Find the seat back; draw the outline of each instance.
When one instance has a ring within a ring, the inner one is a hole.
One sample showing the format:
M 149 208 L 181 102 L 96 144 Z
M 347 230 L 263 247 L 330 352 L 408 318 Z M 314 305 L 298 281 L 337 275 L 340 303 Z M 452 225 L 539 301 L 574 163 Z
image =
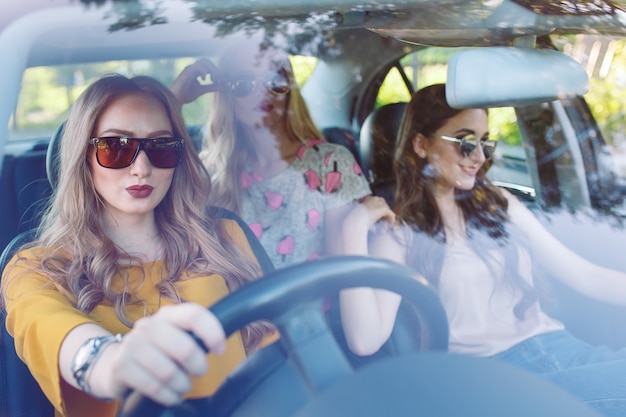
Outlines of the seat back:
M 397 134 L 404 111 L 407 103 L 399 102 L 381 106 L 368 115 L 364 121 L 361 128 L 358 142 L 361 166 L 369 181 L 374 194 L 385 198 L 388 204 L 392 205 L 395 188 L 393 165 L 393 157 Z
M 13 337 L 6 330 L 6 312 L 1 308 L 0 317 L 2 327 L 0 335 L 0 416 L 21 417 L 54 417 L 54 410 L 37 383 L 26 366 L 16 354 Z M 13 239 L 0 255 L 0 271 L 3 271 L 8 262 L 22 245 L 32 240 L 35 232 L 31 230 L 22 233 Z
M 35 227 L 38 223 L 41 208 L 47 204 L 51 190 L 46 177 L 45 167 L 46 143 L 34 145 L 30 150 L 17 154 L 5 156 L 0 175 L 0 190 L 2 190 L 2 198 L 0 198 L 0 240 L 0 248 L 4 248 L 17 234 Z
M 359 165 L 360 163 L 360 158 L 358 146 L 358 143 L 352 130 L 346 128 L 338 127 L 328 127 L 323 129 L 322 133 L 326 141 L 343 146 L 349 150 L 352 154 Z
M 243 231 L 261 269 L 263 275 L 273 272 L 275 268 L 268 254 L 252 230 L 243 219 L 233 212 L 227 209 L 220 207 L 210 207 L 209 210 L 210 215 L 217 218 L 233 220 L 237 222 L 237 223 Z

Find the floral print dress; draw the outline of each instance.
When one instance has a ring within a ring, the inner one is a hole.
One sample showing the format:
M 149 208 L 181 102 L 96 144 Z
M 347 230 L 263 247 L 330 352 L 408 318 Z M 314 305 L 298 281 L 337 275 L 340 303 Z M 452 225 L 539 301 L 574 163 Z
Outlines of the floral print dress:
M 298 150 L 296 158 L 287 169 L 270 178 L 263 178 L 251 171 L 244 171 L 240 179 L 243 190 L 242 207 L 242 217 L 260 240 L 277 269 L 305 261 L 315 259 L 324 254 L 324 230 L 325 212 L 353 202 L 371 193 L 369 186 L 358 164 L 350 152 L 342 146 L 319 140 L 310 140 Z

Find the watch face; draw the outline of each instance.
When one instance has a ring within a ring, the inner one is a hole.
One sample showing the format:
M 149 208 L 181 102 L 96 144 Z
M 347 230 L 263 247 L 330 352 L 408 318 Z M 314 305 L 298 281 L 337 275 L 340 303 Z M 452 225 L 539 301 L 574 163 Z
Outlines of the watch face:
M 78 350 L 74 359 L 74 364 L 73 368 L 74 372 L 81 370 L 87 363 L 89 359 L 96 351 L 96 347 L 99 343 L 99 338 L 90 339 Z
M 86 377 L 90 368 L 101 352 L 109 344 L 121 341 L 122 337 L 119 333 L 118 335 L 102 336 L 88 339 L 77 351 L 72 363 L 72 373 L 79 387 L 85 392 L 91 395 L 91 391 L 87 382 Z
M 75 363 L 78 364 L 82 364 L 85 362 L 89 355 L 87 349 L 85 349 L 86 347 L 85 345 L 83 348 L 79 349 L 75 357 Z

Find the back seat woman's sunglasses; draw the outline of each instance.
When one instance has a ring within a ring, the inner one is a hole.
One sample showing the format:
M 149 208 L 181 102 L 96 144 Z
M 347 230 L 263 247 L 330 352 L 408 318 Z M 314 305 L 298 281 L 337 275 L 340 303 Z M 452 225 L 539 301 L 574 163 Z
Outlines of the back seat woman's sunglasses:
M 243 98 L 249 96 L 257 87 L 258 82 L 269 91 L 275 95 L 284 95 L 290 92 L 290 82 L 288 77 L 284 70 L 279 71 L 268 71 L 261 74 L 251 71 L 243 71 L 238 73 L 226 82 L 229 91 L 234 97 Z
M 135 138 L 120 136 L 112 136 L 108 137 L 97 137 L 91 139 L 96 151 L 96 159 L 99 165 L 106 168 L 117 169 L 126 168 L 132 164 L 141 150 L 145 151 L 152 165 L 158 168 L 174 168 L 179 165 L 182 158 L 183 150 L 183 140 L 179 138 L 166 137 L 154 138 Z
M 497 141 L 489 138 L 481 139 L 478 138 L 474 135 L 470 134 L 459 138 L 443 135 L 439 135 L 440 138 L 445 140 L 459 143 L 460 151 L 463 157 L 467 157 L 474 151 L 479 143 L 486 159 L 487 160 L 492 159 L 495 152 Z

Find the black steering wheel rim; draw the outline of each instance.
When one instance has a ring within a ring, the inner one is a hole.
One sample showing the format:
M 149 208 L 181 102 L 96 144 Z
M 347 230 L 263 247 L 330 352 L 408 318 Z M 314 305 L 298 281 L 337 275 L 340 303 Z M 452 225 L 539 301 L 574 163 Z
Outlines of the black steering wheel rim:
M 271 321 L 291 310 L 295 304 L 307 303 L 347 288 L 356 287 L 368 287 L 385 289 L 400 294 L 409 302 L 432 316 L 433 322 L 431 339 L 436 348 L 448 347 L 448 324 L 443 307 L 433 289 L 424 285 L 412 277 L 412 272 L 405 267 L 387 260 L 357 256 L 344 256 L 312 261 L 279 270 L 249 284 L 221 300 L 210 308 L 222 324 L 228 336 L 251 322 L 262 319 Z
M 417 281 L 409 269 L 391 261 L 361 256 L 342 256 L 307 262 L 276 271 L 239 289 L 213 305 L 210 309 L 222 324 L 228 336 L 257 320 L 267 320 L 274 323 L 293 314 L 303 314 L 295 310 L 301 307 L 346 288 L 363 287 L 382 288 L 402 295 L 403 299 L 418 309 L 421 322 L 422 337 L 427 337 L 429 348 L 443 350 L 447 349 L 448 339 L 448 324 L 444 309 L 433 289 Z M 126 400 L 118 413 L 118 417 L 135 417 L 151 415 L 157 415 L 166 408 L 136 393 L 132 393 Z M 283 332 L 290 332 L 283 326 L 278 326 L 281 332 L 281 340 L 289 338 Z M 287 344 L 296 342 L 285 340 Z

